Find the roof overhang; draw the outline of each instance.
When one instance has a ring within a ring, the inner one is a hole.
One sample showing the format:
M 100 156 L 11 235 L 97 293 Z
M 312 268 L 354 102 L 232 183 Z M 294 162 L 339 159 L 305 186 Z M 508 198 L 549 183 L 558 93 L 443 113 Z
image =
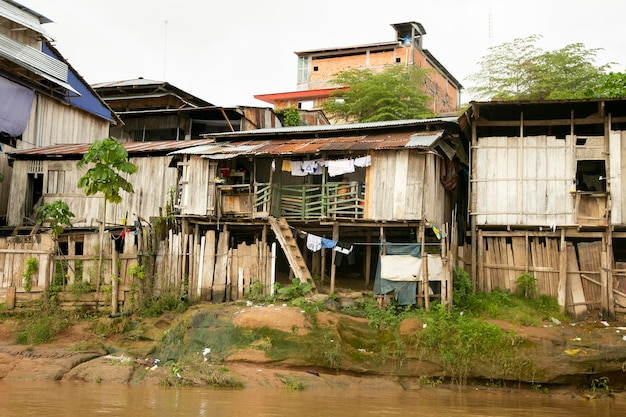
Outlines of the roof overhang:
M 253 98 L 272 104 L 278 101 L 299 100 L 306 99 L 325 98 L 330 96 L 331 93 L 338 90 L 347 90 L 347 88 L 331 88 L 323 89 L 305 90 L 288 92 L 256 95 Z
M 0 57 L 1 57 L 41 77 L 78 95 L 81 94 L 68 83 L 68 76 L 69 68 L 67 64 L 29 46 L 20 43 L 0 33 Z

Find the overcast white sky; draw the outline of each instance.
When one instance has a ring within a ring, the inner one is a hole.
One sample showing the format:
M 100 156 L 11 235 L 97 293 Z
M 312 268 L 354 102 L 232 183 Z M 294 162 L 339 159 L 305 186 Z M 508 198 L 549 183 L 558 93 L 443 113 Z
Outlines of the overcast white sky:
M 616 63 L 612 70 L 624 71 L 626 67 L 626 37 L 623 33 L 626 5 L 625 0 L 449 0 L 441 2 L 416 0 L 396 1 L 352 0 L 106 0 L 17 0 L 55 22 L 43 26 L 56 42 L 56 47 L 88 83 L 125 80 L 140 77 L 164 81 L 219 106 L 244 105 L 269 107 L 267 103 L 253 99 L 254 95 L 296 90 L 297 51 L 391 41 L 396 34 L 390 24 L 412 21 L 420 22 L 427 32 L 423 44 L 466 88 L 472 86 L 467 77 L 477 71 L 477 64 L 491 46 L 536 34 L 544 36 L 540 46 L 545 50 L 555 50 L 572 43 L 582 43 L 588 48 L 602 48 L 595 64 Z M 465 102 L 471 99 L 466 92 L 461 99 Z M 490 13 L 492 17 L 491 36 L 489 21 Z

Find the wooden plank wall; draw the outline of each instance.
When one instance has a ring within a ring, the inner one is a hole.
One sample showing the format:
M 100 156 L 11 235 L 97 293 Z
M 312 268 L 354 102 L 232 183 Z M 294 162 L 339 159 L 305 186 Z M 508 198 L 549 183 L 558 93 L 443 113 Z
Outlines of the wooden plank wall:
M 474 148 L 475 155 L 472 175 L 473 211 L 476 215 L 477 224 L 504 225 L 546 225 L 573 224 L 574 201 L 570 193 L 575 172 L 575 164 L 573 160 L 573 138 L 559 139 L 551 136 L 519 137 L 492 137 L 480 138 Z
M 504 291 L 518 292 L 515 280 L 526 271 L 537 279 L 538 295 L 547 295 L 558 299 L 560 255 L 560 242 L 558 237 L 536 236 L 484 236 L 480 257 L 483 260 L 477 287 L 482 291 L 489 292 L 497 288 Z M 579 242 L 575 245 L 567 241 L 567 291 L 566 298 L 569 311 L 579 317 L 587 313 L 589 309 L 601 307 L 600 303 L 601 297 L 602 241 Z M 610 273 L 613 289 L 619 291 L 619 270 Z
M 54 245 L 52 239 L 47 235 L 36 235 L 32 236 L 24 236 L 6 237 L 0 239 L 0 291 L 6 291 L 6 287 L 15 287 L 18 292 L 24 293 L 22 274 L 29 258 L 36 258 L 38 265 L 37 270 L 31 278 L 31 291 L 36 293 L 43 290 L 45 286 L 47 277 L 49 273 L 49 267 Z
M 443 188 L 438 180 L 439 171 L 433 162 L 427 163 L 426 155 L 417 151 L 409 150 L 397 151 L 378 151 L 372 154 L 372 165 L 366 170 L 365 218 L 377 220 L 420 220 L 424 214 L 424 205 L 427 200 L 432 207 L 437 207 L 443 212 L 444 202 L 438 190 L 430 189 L 435 186 Z M 438 223 L 442 223 L 443 215 L 433 215 L 431 220 Z M 431 180 L 436 177 L 436 181 Z
M 490 291 L 496 288 L 504 291 L 517 292 L 517 286 L 515 282 L 519 276 L 525 273 L 529 273 L 537 279 L 538 293 L 558 298 L 559 268 L 560 253 L 559 248 L 559 239 L 554 237 L 520 236 L 507 237 L 501 236 L 485 236 L 483 247 L 483 276 L 479 283 L 481 290 Z
M 192 234 L 170 234 L 168 240 L 160 243 L 155 263 L 155 273 L 154 292 L 155 296 L 167 290 L 183 287 L 185 274 L 187 278 L 189 295 L 193 300 L 220 302 L 246 298 L 256 280 L 262 285 L 264 294 L 270 294 L 271 288 L 270 246 L 257 241 L 249 244 L 241 242 L 234 247 L 229 246 L 229 232 L 207 231 L 204 236 L 196 240 Z

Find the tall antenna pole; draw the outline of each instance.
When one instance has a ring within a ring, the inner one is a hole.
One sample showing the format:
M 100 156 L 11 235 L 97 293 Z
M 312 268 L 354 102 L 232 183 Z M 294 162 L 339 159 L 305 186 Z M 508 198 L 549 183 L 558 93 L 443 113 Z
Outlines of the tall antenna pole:
M 166 19 L 164 22 L 165 26 L 164 41 L 164 47 L 163 76 L 163 81 L 167 80 L 166 70 L 167 60 L 167 50 L 168 30 L 167 32 L 168 26 L 168 22 Z
M 488 21 L 488 33 L 489 47 L 493 46 L 493 16 L 492 11 L 490 6 Z

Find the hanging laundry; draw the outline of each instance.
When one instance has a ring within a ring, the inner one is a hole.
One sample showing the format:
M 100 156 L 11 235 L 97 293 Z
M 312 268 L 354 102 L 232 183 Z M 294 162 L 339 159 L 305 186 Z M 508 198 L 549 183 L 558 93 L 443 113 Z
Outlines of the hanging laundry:
M 322 237 L 309 233 L 307 235 L 306 245 L 308 249 L 314 252 L 321 250 L 322 246 Z
M 322 242 L 322 248 L 329 249 L 333 249 L 337 244 L 337 242 L 333 240 L 325 238 L 322 237 L 321 244 Z
M 337 242 L 333 249 L 337 252 L 342 254 L 347 255 L 351 253 L 353 249 L 353 245 L 349 243 L 343 242 Z
M 281 169 L 282 171 L 291 172 L 291 161 L 287 160 L 283 160 L 282 162 Z
M 371 157 L 370 155 L 366 155 L 368 156 L 361 157 L 354 159 L 354 166 L 357 167 L 367 167 L 371 166 Z
M 337 252 L 335 256 L 335 266 L 340 267 L 344 261 L 347 261 L 348 265 L 354 265 L 356 262 L 352 244 L 344 242 L 337 242 L 337 243 L 333 250 Z
M 302 161 L 301 166 L 302 171 L 306 173 L 306 174 L 317 175 L 321 175 L 322 173 L 321 165 L 322 159 L 318 159 L 316 160 Z
M 438 239 L 441 240 L 442 234 L 440 230 L 434 225 L 432 225 L 432 230 Z
M 437 237 L 440 241 L 443 235 L 443 234 L 437 226 L 431 221 L 425 218 L 425 221 L 431 224 L 431 228 L 436 237 Z
M 302 167 L 302 161 L 290 161 L 291 171 L 292 176 L 304 176 L 309 175 L 304 171 Z
M 419 281 L 421 277 L 422 258 L 409 255 L 380 255 L 381 269 L 381 278 L 391 281 Z
M 325 165 L 327 166 L 328 170 L 328 174 L 332 177 L 349 173 L 355 173 L 354 162 L 352 159 L 342 159 L 338 160 L 325 161 Z

